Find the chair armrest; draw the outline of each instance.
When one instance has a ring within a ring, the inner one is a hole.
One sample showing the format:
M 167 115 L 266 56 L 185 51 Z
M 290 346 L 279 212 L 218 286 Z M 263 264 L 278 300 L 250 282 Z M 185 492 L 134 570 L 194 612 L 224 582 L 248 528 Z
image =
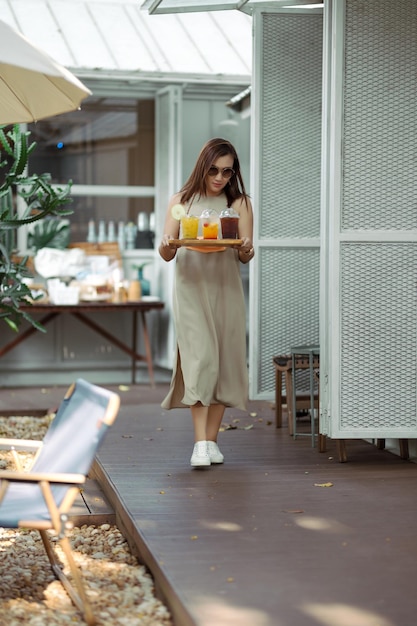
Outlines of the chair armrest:
M 84 484 L 87 478 L 82 474 L 70 474 L 48 473 L 31 473 L 15 472 L 6 470 L 4 471 L 0 471 L 0 481 L 5 480 L 11 482 L 24 482 L 26 483 L 46 481 L 45 482 L 60 484 Z
M 14 449 L 18 451 L 36 451 L 43 445 L 43 441 L 32 440 L 16 439 L 4 438 L 0 438 L 0 449 L 11 450 L 9 449 Z

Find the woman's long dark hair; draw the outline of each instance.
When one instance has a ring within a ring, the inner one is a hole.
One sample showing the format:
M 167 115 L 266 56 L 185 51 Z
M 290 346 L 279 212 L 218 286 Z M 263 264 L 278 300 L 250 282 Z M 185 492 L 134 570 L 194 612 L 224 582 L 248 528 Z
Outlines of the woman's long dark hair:
M 181 189 L 181 203 L 186 203 L 196 196 L 206 196 L 206 186 L 205 182 L 208 171 L 216 160 L 221 157 L 229 155 L 233 157 L 233 166 L 234 173 L 224 188 L 224 192 L 227 198 L 227 205 L 230 206 L 235 200 L 243 197 L 246 200 L 248 196 L 246 192 L 240 169 L 239 159 L 235 149 L 229 141 L 221 138 L 215 138 L 208 141 L 201 150 L 196 163 L 192 172 L 188 179 Z

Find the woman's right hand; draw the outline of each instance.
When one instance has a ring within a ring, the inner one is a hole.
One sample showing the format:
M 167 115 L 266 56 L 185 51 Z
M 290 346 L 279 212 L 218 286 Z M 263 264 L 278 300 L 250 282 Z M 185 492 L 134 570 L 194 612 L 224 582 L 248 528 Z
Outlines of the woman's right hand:
M 171 243 L 170 245 L 170 243 L 174 238 L 173 239 L 172 235 L 166 234 L 164 234 L 162 238 L 161 243 L 160 245 L 163 247 L 168 247 L 174 249 L 179 247 L 180 246 Z
M 166 261 L 171 261 L 175 256 L 179 246 L 174 244 L 169 245 L 171 241 L 179 237 L 180 225 L 180 221 L 172 216 L 172 207 L 180 202 L 180 194 L 176 194 L 171 199 L 167 211 L 165 220 L 164 231 L 159 247 L 159 255 Z
M 175 257 L 177 250 L 179 246 L 175 244 L 170 243 L 175 238 L 168 234 L 163 234 L 159 247 L 159 253 L 162 258 L 166 261 L 170 261 Z

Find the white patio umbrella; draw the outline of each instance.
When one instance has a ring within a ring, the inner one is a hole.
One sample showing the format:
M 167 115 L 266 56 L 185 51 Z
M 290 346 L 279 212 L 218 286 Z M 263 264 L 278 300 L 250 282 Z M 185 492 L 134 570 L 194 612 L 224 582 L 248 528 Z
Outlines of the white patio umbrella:
M 91 94 L 90 90 L 85 87 L 73 74 L 31 43 L 20 33 L 4 22 L 0 20 L 0 124 L 9 124 L 31 122 L 39 120 L 78 109 L 82 100 Z

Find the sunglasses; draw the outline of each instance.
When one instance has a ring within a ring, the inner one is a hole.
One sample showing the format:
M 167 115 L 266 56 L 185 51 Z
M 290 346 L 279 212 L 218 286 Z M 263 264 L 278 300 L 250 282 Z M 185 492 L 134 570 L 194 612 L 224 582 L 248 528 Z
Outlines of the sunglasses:
M 216 176 L 220 173 L 223 179 L 229 179 L 234 175 L 235 171 L 231 168 L 225 168 L 221 169 L 215 166 L 213 166 L 208 170 L 208 174 L 211 178 Z

